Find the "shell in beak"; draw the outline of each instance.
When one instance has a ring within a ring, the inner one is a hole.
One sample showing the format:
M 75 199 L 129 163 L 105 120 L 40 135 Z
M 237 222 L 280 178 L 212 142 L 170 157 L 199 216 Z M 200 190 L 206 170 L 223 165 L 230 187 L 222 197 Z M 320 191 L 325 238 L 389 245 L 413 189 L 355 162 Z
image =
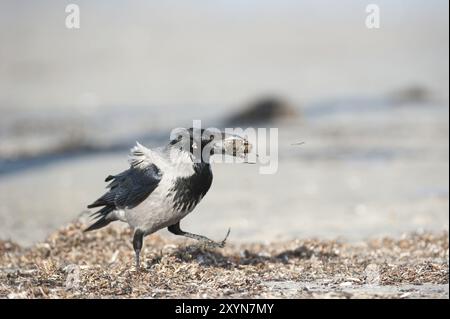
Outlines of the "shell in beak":
M 252 144 L 246 139 L 237 135 L 233 135 L 224 133 L 221 141 L 218 142 L 215 147 L 218 153 L 220 153 L 243 158 L 249 153 L 251 152 L 252 148 Z

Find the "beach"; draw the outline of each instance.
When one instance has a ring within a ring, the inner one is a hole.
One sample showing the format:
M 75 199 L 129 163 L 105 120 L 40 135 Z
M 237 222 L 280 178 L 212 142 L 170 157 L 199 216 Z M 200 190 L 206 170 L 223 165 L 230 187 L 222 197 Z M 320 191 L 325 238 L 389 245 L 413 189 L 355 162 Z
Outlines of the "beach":
M 423 298 L 449 298 L 448 281 L 448 233 L 435 234 L 409 234 L 398 239 L 386 238 L 374 239 L 357 244 L 349 244 L 341 241 L 316 239 L 285 241 L 268 244 L 232 244 L 223 249 L 210 250 L 186 240 L 168 241 L 157 235 L 148 238 L 143 253 L 143 265 L 138 272 L 134 267 L 134 254 L 129 240 L 131 231 L 114 227 L 90 234 L 82 233 L 82 224 L 73 224 L 65 227 L 50 236 L 46 241 L 31 248 L 25 249 L 10 242 L 0 242 L 0 298 L 231 298 L 337 298 L 341 299 L 382 298 L 418 299 Z
M 333 6 L 333 0 L 262 2 L 219 1 L 213 4 L 202 1 L 189 4 L 136 1 L 132 3 L 79 1 L 82 26 L 76 30 L 66 28 L 64 5 L 48 0 L 24 4 L 13 0 L 0 3 L 0 298 L 180 297 L 373 298 L 448 298 L 449 160 L 448 1 L 379 1 L 382 16 L 380 29 L 367 29 L 365 6 L 361 2 L 346 0 L 345 5 Z M 181 221 L 182 229 L 220 241 L 230 227 L 231 231 L 225 250 L 211 251 L 182 240 L 164 229 L 146 238 L 145 270 L 141 275 L 133 271 L 130 229 L 118 222 L 99 232 L 84 235 L 80 230 L 90 224 L 88 205 L 105 193 L 105 177 L 127 170 L 129 150 L 138 142 L 150 148 L 167 145 L 173 128 L 188 128 L 200 120 L 203 127 L 226 128 L 231 119 L 244 119 L 259 119 L 248 127 L 278 130 L 272 161 L 276 168 L 273 174 L 261 174 L 261 169 L 269 163 L 241 164 L 212 163 L 213 185 L 196 209 Z M 264 100 L 282 101 L 270 115 L 250 107 Z M 66 288 L 71 269 L 79 272 L 80 288 Z M 380 280 L 372 284 L 367 276 L 373 264 Z M 165 282 L 155 279 L 159 273 L 172 273 Z M 217 270 L 229 284 L 212 277 Z M 117 277 L 117 287 L 107 283 Z

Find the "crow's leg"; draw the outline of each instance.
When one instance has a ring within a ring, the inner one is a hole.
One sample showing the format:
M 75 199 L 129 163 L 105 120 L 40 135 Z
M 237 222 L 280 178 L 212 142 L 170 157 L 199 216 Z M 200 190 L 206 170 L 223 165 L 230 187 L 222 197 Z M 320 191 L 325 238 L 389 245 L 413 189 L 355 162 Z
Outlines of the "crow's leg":
M 199 241 L 209 246 L 214 248 L 218 247 L 223 248 L 229 235 L 230 231 L 230 229 L 228 229 L 228 231 L 224 239 L 220 242 L 216 242 L 204 236 L 191 233 L 181 230 L 180 226 L 180 222 L 176 222 L 178 223 L 172 225 L 168 227 L 168 230 L 172 233 L 176 235 L 179 235 L 198 240 Z
M 135 256 L 136 268 L 138 271 L 140 268 L 140 254 L 143 244 L 144 231 L 143 233 L 140 229 L 136 229 L 134 233 L 133 240 L 133 247 L 135 252 Z

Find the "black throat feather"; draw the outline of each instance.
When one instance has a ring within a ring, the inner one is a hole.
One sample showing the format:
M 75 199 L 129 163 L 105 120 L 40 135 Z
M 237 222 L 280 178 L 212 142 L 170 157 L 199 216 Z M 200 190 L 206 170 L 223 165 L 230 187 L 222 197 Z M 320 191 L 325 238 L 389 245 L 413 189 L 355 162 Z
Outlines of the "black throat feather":
M 187 177 L 179 177 L 170 191 L 174 193 L 174 208 L 179 211 L 186 211 L 194 208 L 208 191 L 211 185 L 213 177 L 209 163 L 202 162 L 200 163 L 194 163 L 194 175 Z

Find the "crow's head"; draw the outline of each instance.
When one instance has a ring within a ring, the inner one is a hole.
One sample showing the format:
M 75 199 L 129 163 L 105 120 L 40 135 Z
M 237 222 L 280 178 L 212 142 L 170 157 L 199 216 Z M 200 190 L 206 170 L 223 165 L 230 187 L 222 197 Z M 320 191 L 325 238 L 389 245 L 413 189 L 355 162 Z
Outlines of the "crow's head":
M 235 134 L 231 134 L 215 129 L 203 129 L 192 128 L 188 129 L 179 129 L 172 133 L 170 143 L 170 147 L 175 147 L 182 151 L 189 152 L 195 159 L 199 159 L 203 162 L 209 162 L 210 155 L 219 154 L 224 154 L 234 156 L 245 157 L 251 150 L 251 145 L 248 140 Z

